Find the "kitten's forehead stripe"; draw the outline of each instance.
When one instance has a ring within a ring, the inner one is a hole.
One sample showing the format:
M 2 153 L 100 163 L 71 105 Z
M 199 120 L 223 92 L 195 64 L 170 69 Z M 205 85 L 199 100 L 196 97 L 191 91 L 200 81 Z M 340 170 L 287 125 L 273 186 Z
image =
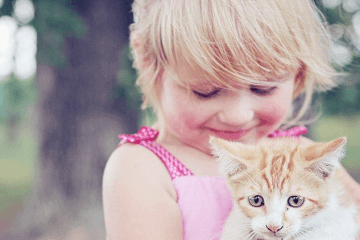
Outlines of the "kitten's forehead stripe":
M 260 150 L 262 155 L 262 158 L 260 164 L 260 170 L 264 170 L 266 168 L 267 164 L 267 159 L 268 155 L 267 155 L 266 151 L 263 151 L 265 150 L 261 148 Z
M 283 179 L 281 182 L 280 187 L 280 191 L 281 193 L 284 189 L 285 183 L 286 182 L 290 180 L 290 176 L 288 173 Z
M 269 181 L 265 173 L 264 174 L 263 172 L 262 177 L 265 181 L 267 185 L 270 192 L 272 192 L 272 186 L 271 186 Z
M 281 171 L 282 173 L 284 162 L 285 164 L 286 159 L 285 155 L 281 155 L 274 156 L 272 160 L 271 168 L 270 172 L 271 176 L 275 177 L 276 178 L 280 177 Z
M 282 171 L 282 167 L 283 167 L 281 164 L 283 157 L 284 156 L 277 156 L 273 158 L 272 165 L 270 171 L 270 175 L 272 179 L 272 185 L 274 189 L 278 188 L 278 186 L 277 186 L 279 182 Z
M 294 169 L 294 156 L 295 154 L 298 150 L 298 146 L 296 146 L 296 147 L 290 154 L 288 166 L 288 169 L 291 173 Z
M 296 146 L 294 150 L 290 153 L 290 159 L 293 159 L 295 154 L 298 150 L 298 146 Z
M 259 164 L 259 168 L 262 172 L 261 175 L 265 182 L 268 187 L 269 193 L 272 193 L 276 189 L 283 193 L 284 189 L 287 185 L 286 183 L 290 181 L 292 172 L 295 170 L 294 161 L 295 154 L 299 151 L 298 146 L 294 146 L 291 144 L 287 145 L 287 149 L 283 151 L 279 152 L 272 153 L 273 149 L 260 148 L 262 158 Z

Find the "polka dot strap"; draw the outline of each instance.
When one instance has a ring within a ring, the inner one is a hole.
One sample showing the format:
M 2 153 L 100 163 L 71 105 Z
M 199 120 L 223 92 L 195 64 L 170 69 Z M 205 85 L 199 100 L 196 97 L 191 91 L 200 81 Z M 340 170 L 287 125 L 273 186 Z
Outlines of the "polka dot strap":
M 118 135 L 118 138 L 122 139 L 118 146 L 120 146 L 125 143 L 135 143 L 140 144 L 141 141 L 149 140 L 150 141 L 154 141 L 157 137 L 159 132 L 151 128 L 144 126 L 140 128 L 136 134 L 122 134 Z
M 275 131 L 270 134 L 269 135 L 270 138 L 283 137 L 299 137 L 302 135 L 306 134 L 308 131 L 306 127 L 304 126 L 295 126 L 295 127 L 285 130 L 277 130 Z
M 142 126 L 136 134 L 122 134 L 117 137 L 122 139 L 118 146 L 120 146 L 125 143 L 133 143 L 141 145 L 147 148 L 160 158 L 160 159 L 164 164 L 168 171 L 172 180 L 178 177 L 183 176 L 187 176 L 194 175 L 190 170 L 177 159 L 173 155 L 160 145 L 155 142 L 159 132 L 146 126 Z

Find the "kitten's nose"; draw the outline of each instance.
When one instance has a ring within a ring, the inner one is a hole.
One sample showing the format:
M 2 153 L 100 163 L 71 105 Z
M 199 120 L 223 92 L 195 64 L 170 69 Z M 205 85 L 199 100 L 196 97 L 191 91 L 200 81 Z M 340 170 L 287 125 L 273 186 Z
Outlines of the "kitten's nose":
M 283 226 L 279 227 L 279 226 L 268 225 L 270 226 L 266 225 L 267 229 L 273 233 L 277 233 L 279 231 L 283 228 Z

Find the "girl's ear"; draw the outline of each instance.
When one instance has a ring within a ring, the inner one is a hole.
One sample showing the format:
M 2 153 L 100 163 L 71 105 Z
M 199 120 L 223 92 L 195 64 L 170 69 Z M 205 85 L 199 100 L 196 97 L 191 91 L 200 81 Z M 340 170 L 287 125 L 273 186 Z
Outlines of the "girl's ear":
M 304 157 L 305 161 L 309 163 L 305 169 L 314 173 L 319 177 L 324 180 L 328 178 L 335 170 L 340 164 L 340 160 L 345 156 L 345 146 L 347 139 L 346 137 L 342 137 L 325 143 L 316 143 L 306 146 L 302 148 L 302 156 Z
M 298 70 L 297 74 L 295 76 L 294 90 L 293 95 L 293 99 L 297 98 L 303 90 L 305 85 L 306 72 L 307 68 L 304 63 L 301 63 L 301 65 L 299 69 Z
M 130 45 L 132 50 L 133 58 L 134 58 L 133 67 L 137 68 L 138 69 L 143 69 L 146 65 L 147 59 L 146 57 L 144 45 L 144 41 L 143 36 L 138 32 L 134 31 L 130 33 Z
M 138 32 L 134 31 L 132 33 L 131 31 L 130 39 L 130 43 L 131 47 L 136 49 L 140 47 L 141 46 L 143 41 L 141 36 Z
M 213 154 L 218 161 L 220 165 L 220 172 L 225 176 L 231 178 L 236 175 L 241 173 L 250 167 L 247 163 L 248 160 L 252 159 L 255 153 L 255 147 L 251 146 L 248 146 L 238 142 L 231 142 L 218 138 L 210 137 L 210 143 L 212 150 Z

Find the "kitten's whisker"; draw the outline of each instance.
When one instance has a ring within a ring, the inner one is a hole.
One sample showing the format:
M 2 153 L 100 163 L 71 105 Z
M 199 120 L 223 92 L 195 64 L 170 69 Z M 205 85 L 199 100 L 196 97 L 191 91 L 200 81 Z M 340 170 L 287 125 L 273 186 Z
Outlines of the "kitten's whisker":
M 303 226 L 298 232 L 293 235 L 297 238 L 299 238 L 299 240 L 303 239 L 307 239 L 307 238 L 309 234 L 310 232 L 311 234 L 311 229 L 312 228 L 308 229 Z
M 213 240 L 221 236 L 225 233 L 230 233 L 234 231 L 242 230 L 247 231 L 245 230 L 249 230 L 251 225 L 249 224 L 240 224 L 234 228 L 230 228 L 225 231 L 223 230 L 220 232 L 214 235 L 211 239 L 212 240 Z
M 241 239 L 244 240 L 254 240 L 254 237 L 252 235 L 256 234 L 251 228 L 251 222 L 247 220 L 248 221 L 244 221 L 243 224 L 239 224 L 238 226 L 231 228 L 227 229 L 226 233 L 237 232 L 239 232 L 239 230 L 245 235 L 245 239 Z
M 259 236 L 258 234 L 254 232 L 252 238 L 252 239 L 256 240 L 260 237 Z
M 251 225 L 251 221 L 250 223 L 248 219 L 246 219 L 241 222 L 236 227 L 237 230 L 244 230 L 242 229 L 246 230 L 250 229 Z M 213 240 L 218 238 L 223 235 L 224 232 L 230 232 L 234 231 L 233 229 L 229 229 L 226 231 L 222 230 L 219 232 L 214 234 L 212 238 L 209 240 Z M 216 221 L 217 223 L 226 223 L 226 219 L 225 221 Z M 225 224 L 221 224 L 223 225 Z

